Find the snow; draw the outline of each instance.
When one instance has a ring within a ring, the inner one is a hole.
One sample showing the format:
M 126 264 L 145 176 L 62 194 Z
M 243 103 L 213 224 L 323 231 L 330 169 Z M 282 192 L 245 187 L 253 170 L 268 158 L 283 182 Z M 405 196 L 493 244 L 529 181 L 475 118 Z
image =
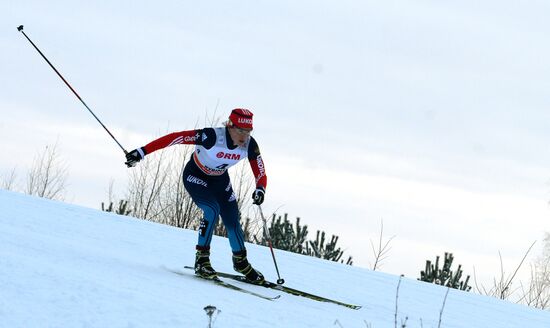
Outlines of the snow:
M 188 277 L 172 273 L 167 268 L 180 269 L 193 263 L 196 232 L 162 225 L 92 209 L 0 190 L 0 323 L 0 327 L 207 327 L 209 322 L 203 307 L 212 305 L 222 312 L 215 312 L 213 327 L 365 327 L 382 328 L 395 326 L 397 276 L 276 250 L 277 261 L 286 285 L 325 297 L 363 306 L 359 311 L 332 304 L 319 302 L 260 287 L 233 283 L 265 295 L 281 295 L 281 299 L 270 301 L 221 287 L 194 277 L 190 270 Z M 451 289 L 443 310 L 441 327 L 451 328 L 500 327 L 550 328 L 550 312 L 535 309 L 488 297 Z M 403 277 L 399 288 L 397 317 L 398 323 L 407 320 L 407 327 L 437 327 L 447 288 Z M 268 248 L 250 244 L 248 248 L 250 262 L 273 281 L 277 277 Z M 225 238 L 215 237 L 212 244 L 212 263 L 218 271 L 232 272 L 229 244 Z

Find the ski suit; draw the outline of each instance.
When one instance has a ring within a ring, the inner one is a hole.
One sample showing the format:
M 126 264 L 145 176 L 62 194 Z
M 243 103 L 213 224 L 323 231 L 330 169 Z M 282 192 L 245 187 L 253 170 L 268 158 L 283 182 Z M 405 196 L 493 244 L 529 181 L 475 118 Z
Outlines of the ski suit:
M 265 190 L 267 182 L 264 165 L 260 153 L 258 145 L 254 138 L 250 136 L 244 146 L 240 147 L 234 144 L 226 127 L 208 128 L 171 133 L 155 140 L 141 148 L 144 154 L 149 154 L 160 149 L 177 144 L 196 144 L 192 157 L 187 163 L 183 171 L 183 180 L 185 188 L 189 193 L 195 203 L 203 212 L 203 217 L 200 224 L 197 248 L 209 248 L 215 226 L 220 215 L 226 228 L 231 248 L 234 254 L 245 250 L 244 241 L 244 234 L 240 224 L 240 216 L 235 195 L 230 180 L 227 169 L 247 157 L 256 180 L 256 187 Z

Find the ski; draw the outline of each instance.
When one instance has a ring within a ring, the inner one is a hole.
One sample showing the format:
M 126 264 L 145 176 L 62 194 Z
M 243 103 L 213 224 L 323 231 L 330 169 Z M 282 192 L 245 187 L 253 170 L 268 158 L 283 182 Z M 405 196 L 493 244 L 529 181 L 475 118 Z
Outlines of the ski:
M 241 282 L 272 289 L 281 291 L 292 295 L 304 297 L 315 301 L 331 303 L 346 307 L 352 309 L 357 310 L 363 307 L 362 306 L 350 304 L 319 296 L 292 288 L 274 283 L 266 280 L 262 284 L 258 284 L 248 280 L 242 275 L 220 272 L 216 272 L 219 277 L 231 279 Z M 186 269 L 190 269 L 194 270 L 194 268 L 189 266 L 185 266 Z
M 192 275 L 196 278 L 205 281 L 210 281 L 216 284 L 216 285 L 224 287 L 232 290 L 237 291 L 254 296 L 267 300 L 272 301 L 278 299 L 282 295 L 277 295 L 272 297 L 257 293 L 226 282 L 218 278 L 212 279 L 208 279 L 200 277 L 196 275 Z M 167 270 L 173 273 L 184 276 L 190 276 L 186 273 L 178 270 L 168 269 Z

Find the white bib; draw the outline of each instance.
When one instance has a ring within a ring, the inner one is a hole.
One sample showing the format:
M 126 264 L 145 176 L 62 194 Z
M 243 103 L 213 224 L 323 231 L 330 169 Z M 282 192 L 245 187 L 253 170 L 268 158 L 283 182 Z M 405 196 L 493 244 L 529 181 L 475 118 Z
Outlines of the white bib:
M 206 174 L 215 176 L 220 175 L 226 172 L 228 168 L 236 164 L 241 160 L 247 158 L 248 154 L 249 139 L 244 146 L 233 149 L 229 149 L 227 145 L 226 134 L 225 128 L 214 128 L 216 136 L 216 141 L 213 147 L 209 149 L 204 148 L 202 145 L 196 145 L 195 151 L 193 155 L 193 158 L 198 167 Z

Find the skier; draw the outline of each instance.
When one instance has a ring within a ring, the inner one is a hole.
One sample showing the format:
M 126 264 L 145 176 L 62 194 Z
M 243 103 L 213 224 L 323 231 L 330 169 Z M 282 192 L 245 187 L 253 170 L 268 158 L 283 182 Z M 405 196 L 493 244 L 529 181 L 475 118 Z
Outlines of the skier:
M 226 229 L 233 254 L 232 258 L 234 269 L 245 276 L 249 280 L 259 283 L 264 282 L 264 277 L 259 271 L 254 269 L 248 261 L 244 240 L 244 235 L 240 222 L 240 214 L 238 209 L 235 195 L 233 191 L 227 169 L 247 157 L 256 181 L 256 188 L 252 196 L 254 204 L 259 205 L 263 203 L 265 194 L 267 179 L 264 166 L 256 140 L 250 135 L 253 127 L 253 113 L 247 109 L 237 108 L 232 110 L 228 120 L 224 123 L 224 127 L 208 128 L 171 133 L 155 140 L 144 146 L 131 151 L 126 156 L 126 164 L 129 168 L 134 166 L 147 155 L 157 150 L 177 144 L 195 144 L 195 151 L 183 170 L 183 179 L 184 185 L 194 202 L 203 212 L 203 217 L 200 223 L 198 241 L 196 247 L 195 274 L 206 279 L 215 279 L 217 275 L 210 262 L 210 245 L 214 229 L 220 214 Z

